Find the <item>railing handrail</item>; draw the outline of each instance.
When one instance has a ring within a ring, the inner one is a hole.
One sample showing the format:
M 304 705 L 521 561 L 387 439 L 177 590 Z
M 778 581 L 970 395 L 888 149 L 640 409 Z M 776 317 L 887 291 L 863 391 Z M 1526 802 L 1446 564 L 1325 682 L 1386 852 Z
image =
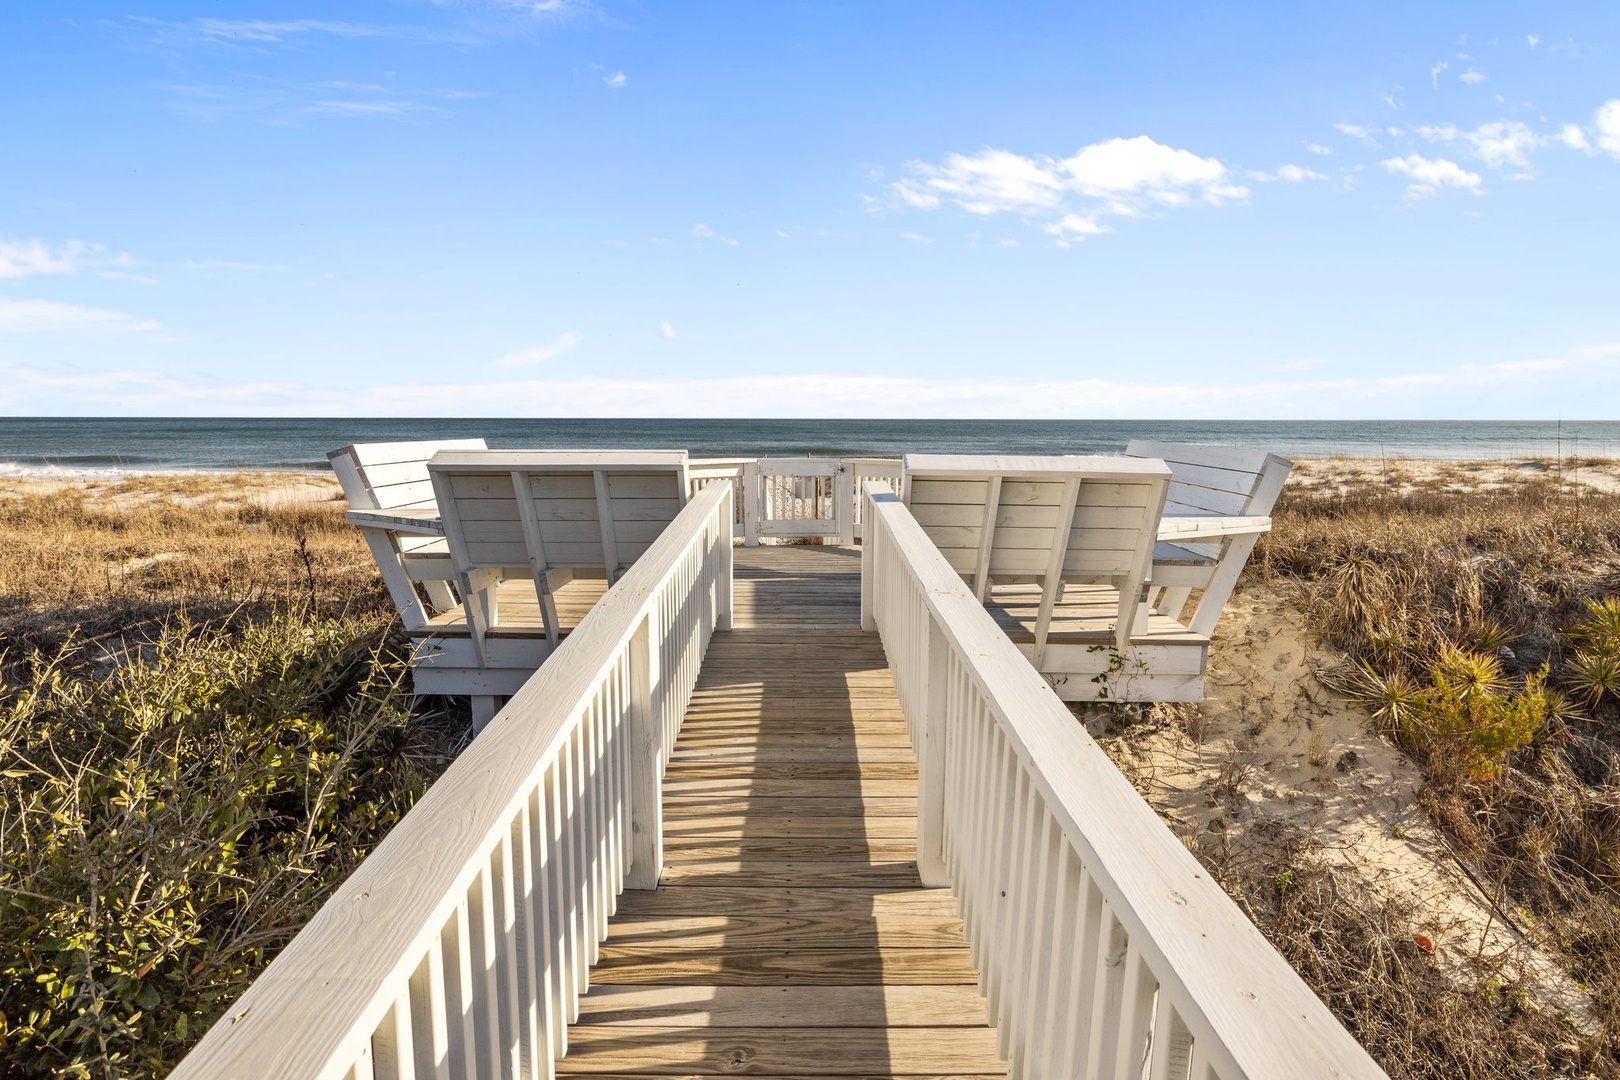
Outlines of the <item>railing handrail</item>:
M 261 1076 L 305 1080 L 336 1080 L 369 1054 L 369 1041 L 405 991 L 414 973 L 510 831 L 555 757 L 582 721 L 608 674 L 622 659 L 695 544 L 702 543 L 717 513 L 728 523 L 732 485 L 714 485 L 701 490 L 472 743 L 458 757 L 171 1074 L 173 1079 Z M 729 588 L 730 529 L 715 541 L 724 543 Z M 729 592 L 717 621 L 729 620 Z
M 1160 987 L 1158 1013 L 1168 1017 L 1167 1004 L 1192 1037 L 1203 1072 L 1223 1078 L 1386 1077 L 1382 1071 L 1143 800 L 981 605 L 885 482 L 865 482 L 867 535 L 863 551 L 862 625 L 881 630 L 923 772 L 923 798 L 965 799 L 967 792 L 941 790 L 940 768 L 923 758 L 942 753 L 937 746 L 924 753 L 925 730 L 941 706 L 931 701 L 929 642 L 902 640 L 904 627 L 882 625 L 889 619 L 879 577 L 887 547 L 898 555 L 941 641 L 945 642 L 1017 757 L 1020 768 Z M 924 805 L 919 830 L 940 841 Z M 919 865 L 940 857 L 920 838 Z M 1086 974 L 1076 970 L 1068 981 L 1076 986 Z M 1156 1033 L 1155 1043 L 1167 1040 L 1169 1030 Z M 1051 985 L 1066 985 L 1060 972 Z M 1167 1051 L 1155 1045 L 1155 1061 Z M 1043 1075 L 1033 1065 L 1025 1075 Z

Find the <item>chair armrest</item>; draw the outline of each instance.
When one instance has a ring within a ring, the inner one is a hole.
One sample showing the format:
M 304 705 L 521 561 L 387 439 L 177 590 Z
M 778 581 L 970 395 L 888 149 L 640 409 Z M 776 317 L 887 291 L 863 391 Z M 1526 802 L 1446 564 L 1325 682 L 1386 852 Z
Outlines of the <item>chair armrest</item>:
M 444 536 L 443 524 L 437 510 L 394 509 L 390 510 L 348 510 L 344 518 L 349 524 L 364 528 L 374 528 L 415 535 L 434 536 Z
M 1265 516 L 1239 517 L 1198 516 L 1194 517 L 1166 517 L 1161 520 L 1157 535 L 1158 541 L 1185 542 L 1204 540 L 1213 540 L 1242 535 L 1254 535 L 1271 531 L 1271 519 Z

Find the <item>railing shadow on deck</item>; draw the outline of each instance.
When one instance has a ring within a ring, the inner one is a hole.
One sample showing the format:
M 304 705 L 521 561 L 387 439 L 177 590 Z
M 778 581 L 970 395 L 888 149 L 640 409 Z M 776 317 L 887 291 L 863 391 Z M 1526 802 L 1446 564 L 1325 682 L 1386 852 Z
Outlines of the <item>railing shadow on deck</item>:
M 919 761 L 919 867 L 925 882 L 950 886 L 958 900 L 998 1037 L 1014 1078 L 1141 1077 L 1151 1080 L 1386 1076 L 1146 804 L 1002 631 L 886 484 L 866 483 L 862 626 L 880 631 Z
M 699 493 L 540 669 L 170 1075 L 175 1079 L 261 1077 L 312 1080 L 551 1076 L 620 889 L 653 886 L 661 863 L 658 786 L 712 633 L 731 624 L 732 490 L 717 484 Z
M 873 897 L 884 890 L 916 889 L 913 840 L 881 841 L 867 835 L 865 794 L 849 662 L 808 655 L 802 625 L 771 618 L 776 600 L 759 589 L 811 577 L 836 587 L 857 584 L 827 575 L 753 566 L 738 573 L 737 623 L 711 647 L 664 789 L 665 869 L 658 892 L 626 895 L 593 974 L 593 992 L 582 1004 L 591 1024 L 573 1029 L 573 1055 L 558 1064 L 563 1073 L 618 1072 L 634 1064 L 647 1071 L 713 1075 L 741 1072 L 791 1075 L 823 1069 L 829 1055 L 856 1053 L 870 1074 L 886 1074 L 892 1065 L 881 1032 L 883 956 L 873 912 Z M 847 642 L 859 632 L 854 593 L 833 612 L 840 625 L 822 632 Z M 812 1000 L 827 1002 L 875 987 L 854 1005 L 868 1010 L 861 1023 L 851 1024 L 851 1008 L 805 1009 L 807 986 Z M 743 622 L 751 610 L 766 614 L 764 625 Z M 914 821 L 914 800 L 907 800 L 904 820 Z M 886 670 L 879 652 L 867 662 Z

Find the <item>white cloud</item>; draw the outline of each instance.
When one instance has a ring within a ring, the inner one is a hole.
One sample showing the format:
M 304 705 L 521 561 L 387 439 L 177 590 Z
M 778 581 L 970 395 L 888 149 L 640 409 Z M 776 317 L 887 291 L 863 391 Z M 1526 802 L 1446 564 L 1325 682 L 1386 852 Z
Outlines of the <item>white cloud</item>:
M 1278 168 L 1274 175 L 1263 171 L 1250 171 L 1249 176 L 1259 181 L 1266 182 L 1281 181 L 1295 183 L 1307 181 L 1325 181 L 1330 179 L 1327 175 L 1293 164 L 1286 164 Z
M 1598 109 L 1595 120 L 1598 147 L 1620 160 L 1620 99 L 1611 99 Z
M 1391 414 L 1391 408 L 1426 417 L 1443 397 L 1452 416 L 1502 418 L 1544 416 L 1577 400 L 1589 416 L 1611 415 L 1620 404 L 1620 344 L 1608 344 L 1549 358 L 1445 366 L 1388 375 L 1310 377 L 1307 362 L 1289 366 L 1298 377 L 1172 381 L 1156 375 L 1137 380 L 1108 378 L 946 377 L 891 375 L 756 374 L 699 378 L 617 378 L 600 376 L 491 382 L 399 383 L 354 387 L 315 387 L 292 381 L 196 382 L 154 371 L 68 372 L 0 363 L 0 380 L 12 391 L 17 411 L 38 414 L 357 416 L 445 416 L 598 416 L 603 401 L 613 401 L 616 414 L 629 417 L 996 417 L 1199 418 L 1241 416 L 1290 419 Z
M 74 240 L 54 247 L 37 238 L 26 240 L 10 240 L 0 237 L 0 280 L 46 274 L 75 274 L 82 270 L 88 270 L 103 278 L 136 280 L 151 284 L 149 279 L 137 277 L 126 272 L 128 268 L 137 265 L 137 260 L 127 253 L 110 254 L 105 245 L 88 243 Z
M 670 321 L 667 320 L 661 323 L 660 332 L 665 339 L 673 340 L 676 336 L 676 332 Z
M 1361 141 L 1366 145 L 1376 147 L 1378 143 L 1369 129 L 1361 125 L 1345 123 L 1335 123 L 1334 128 L 1343 134 Z
M 699 223 L 692 228 L 690 235 L 699 239 L 717 239 L 722 243 L 728 246 L 738 246 L 739 242 L 735 239 L 718 234 L 713 228 L 703 223 Z
M 233 20 L 214 18 L 199 18 L 194 24 L 196 32 L 201 39 L 222 43 L 239 44 L 257 44 L 280 43 L 290 38 L 318 34 L 355 38 L 388 36 L 395 32 L 388 28 L 371 25 L 334 21 L 307 19 L 275 21 L 271 20 Z
M 531 347 L 511 352 L 490 363 L 490 367 L 499 369 L 532 366 L 547 362 L 571 349 L 584 340 L 583 335 L 575 332 L 565 332 L 545 345 Z
M 1438 89 L 1438 78 L 1440 74 L 1446 70 L 1449 65 L 1448 61 L 1443 60 L 1436 63 L 1431 69 L 1431 77 L 1434 87 Z
M 1444 188 L 1451 188 L 1479 193 L 1481 186 L 1481 177 L 1444 158 L 1428 159 L 1416 154 L 1404 157 L 1387 159 L 1380 163 L 1392 173 L 1404 174 L 1413 180 L 1406 190 L 1407 199 L 1420 199 L 1434 195 Z
M 1471 85 L 1476 85 L 1488 79 L 1486 75 L 1470 67 L 1467 71 L 1459 74 L 1458 78 L 1462 81 Z
M 1156 211 L 1198 203 L 1215 206 L 1248 196 L 1248 190 L 1233 181 L 1231 172 L 1219 161 L 1140 137 L 1111 139 L 1083 147 L 1071 157 L 1027 156 L 989 147 L 972 154 L 950 153 L 939 165 L 912 161 L 906 166 L 913 175 L 890 186 L 903 204 L 916 209 L 933 210 L 947 202 L 982 217 L 1006 212 L 1054 220 L 1043 228 L 1058 236 L 1106 231 L 1095 220 L 1102 215 L 1138 216 Z
M 101 330 L 121 332 L 148 333 L 160 332 L 162 328 L 158 322 L 129 315 L 115 310 L 94 308 L 48 300 L 26 300 L 0 299 L 0 332 L 19 333 L 82 330 Z
M 622 88 L 627 84 L 628 80 L 627 76 L 623 71 L 618 71 L 605 76 L 602 81 L 608 86 L 615 89 Z
M 1425 126 L 1418 128 L 1418 134 L 1433 142 L 1463 141 L 1488 166 L 1499 170 L 1510 166 L 1523 170 L 1531 169 L 1530 154 L 1547 143 L 1549 139 L 1536 133 L 1519 121 L 1502 120 L 1480 125 L 1472 130 L 1460 130 L 1454 125 Z
M 922 246 L 927 246 L 935 243 L 935 238 L 914 232 L 908 231 L 904 231 L 899 234 L 901 238 L 909 242 Z
M 1333 154 L 1332 149 L 1320 143 L 1311 142 L 1306 144 L 1306 150 L 1310 153 L 1321 156 L 1328 156 Z
M 17 278 L 38 274 L 70 274 L 75 272 L 79 258 L 85 248 L 83 244 L 72 242 L 54 250 L 38 238 L 25 241 L 0 239 L 0 278 Z
M 997 246 L 1004 248 L 1015 248 L 1020 246 L 1019 240 L 1007 238 L 1009 239 L 1001 239 L 997 241 Z
M 1585 132 L 1579 125 L 1572 123 L 1564 125 L 1556 137 L 1559 142 L 1571 149 L 1591 152 L 1592 148 Z
M 1538 34 L 1527 34 L 1527 40 L 1529 47 L 1534 48 L 1538 45 L 1540 38 Z

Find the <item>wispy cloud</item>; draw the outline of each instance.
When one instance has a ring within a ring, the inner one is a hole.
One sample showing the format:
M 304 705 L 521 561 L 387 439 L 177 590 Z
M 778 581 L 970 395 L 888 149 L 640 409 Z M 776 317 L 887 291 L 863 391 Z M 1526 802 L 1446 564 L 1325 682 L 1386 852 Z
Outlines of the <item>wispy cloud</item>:
M 192 24 L 199 39 L 227 43 L 281 43 L 291 39 L 311 36 L 364 37 L 398 36 L 399 28 L 349 22 L 307 19 L 285 20 L 236 20 L 213 18 L 199 18 Z
M 1554 143 L 1578 150 L 1590 150 L 1585 131 L 1577 124 L 1567 124 L 1554 134 L 1540 134 L 1520 121 L 1501 120 L 1482 124 L 1471 130 L 1458 128 L 1454 125 L 1425 125 L 1417 128 L 1417 134 L 1432 142 L 1454 142 L 1466 146 L 1472 154 L 1489 167 L 1498 170 L 1512 168 L 1520 170 L 1519 179 L 1535 175 L 1530 156 L 1538 150 Z
M 1332 126 L 1342 134 L 1358 140 L 1369 147 L 1375 147 L 1379 145 L 1376 139 L 1368 128 L 1362 125 L 1346 123 L 1336 123 Z
M 622 88 L 627 85 L 628 79 L 626 74 L 622 71 L 617 71 L 603 77 L 602 82 L 611 88 L 618 89 Z
M 935 243 L 935 238 L 930 236 L 925 235 L 910 231 L 903 231 L 899 234 L 902 239 L 914 244 L 921 246 L 927 246 Z
M 74 274 L 84 270 L 105 278 L 132 279 L 126 268 L 136 265 L 135 258 L 127 253 L 112 253 L 105 245 L 72 240 L 53 246 L 38 238 L 10 240 L 0 237 L 0 279 L 5 279 L 50 274 Z
M 166 88 L 175 96 L 167 103 L 171 112 L 210 119 L 233 115 L 256 116 L 273 123 L 296 123 L 302 119 L 323 117 L 390 120 L 435 118 L 451 115 L 450 103 L 487 97 L 483 92 L 449 88 L 406 88 L 383 84 L 333 80 L 305 83 L 259 77 L 248 77 L 234 84 L 172 84 Z
M 490 363 L 490 368 L 501 369 L 535 366 L 549 361 L 572 349 L 584 340 L 583 334 L 574 332 L 564 332 L 547 344 L 525 348 L 508 353 Z
M 1279 182 L 1298 183 L 1308 181 L 1326 181 L 1330 179 L 1327 175 L 1293 164 L 1284 164 L 1274 173 L 1267 173 L 1263 171 L 1250 171 L 1247 176 L 1261 182 Z
M 1460 73 L 1458 77 L 1462 82 L 1474 85 L 1484 82 L 1488 78 L 1485 74 L 1470 67 L 1467 71 Z
M 1386 159 L 1380 163 L 1391 172 L 1404 175 L 1412 179 L 1404 195 L 1408 200 L 1415 200 L 1430 197 L 1447 188 L 1470 191 L 1477 194 L 1481 189 L 1482 179 L 1478 174 L 1467 171 L 1456 163 L 1443 158 L 1429 159 L 1413 153 L 1405 157 Z
M 665 339 L 672 340 L 676 338 L 676 332 L 671 322 L 666 320 L 662 322 L 660 329 L 661 334 Z
M 1449 61 L 1443 60 L 1436 63 L 1431 69 L 1431 79 L 1434 87 L 1438 89 L 1438 81 L 1440 74 L 1444 72 L 1449 66 Z
M 1161 144 L 1146 136 L 1111 139 L 1084 147 L 1070 157 L 1028 156 L 990 147 L 971 154 L 952 153 L 938 164 L 914 161 L 905 166 L 911 175 L 889 186 L 902 205 L 916 210 L 935 210 L 948 203 L 981 217 L 1008 213 L 1052 219 L 1044 228 L 1065 239 L 1105 231 L 1098 219 L 1104 216 L 1136 216 L 1194 204 L 1216 206 L 1248 196 L 1248 190 L 1233 181 L 1232 174 L 1219 160 Z
M 0 333 L 32 333 L 83 330 L 149 334 L 161 332 L 163 328 L 156 320 L 138 318 L 116 310 L 89 307 L 55 301 L 32 299 L 0 299 Z
M 1076 417 L 1125 418 L 1150 414 L 1167 418 L 1392 416 L 1391 408 L 1405 403 L 1408 416 L 1424 416 L 1441 394 L 1454 416 L 1503 418 L 1503 401 L 1512 400 L 1512 416 L 1536 416 L 1581 400 L 1590 416 L 1610 415 L 1620 401 L 1620 344 L 1606 344 L 1547 358 L 1440 366 L 1388 375 L 1310 378 L 1313 362 L 1285 365 L 1280 378 L 1195 380 L 1091 378 L 945 377 L 886 375 L 757 374 L 703 378 L 586 377 L 488 382 L 394 383 L 355 387 L 316 387 L 290 380 L 243 382 L 187 380 L 155 371 L 69 371 L 0 363 L 0 375 L 22 411 L 37 413 L 76 411 L 105 414 L 355 416 L 357 407 L 372 416 L 587 416 L 599 414 L 602 401 L 613 401 L 617 415 L 632 417 Z
M 0 278 L 17 278 L 40 274 L 69 274 L 74 272 L 84 245 L 73 242 L 53 249 L 37 238 L 25 241 L 0 239 Z
M 698 239 L 714 239 L 728 246 L 738 246 L 738 240 L 722 235 L 705 223 L 697 223 L 690 231 L 691 236 Z

